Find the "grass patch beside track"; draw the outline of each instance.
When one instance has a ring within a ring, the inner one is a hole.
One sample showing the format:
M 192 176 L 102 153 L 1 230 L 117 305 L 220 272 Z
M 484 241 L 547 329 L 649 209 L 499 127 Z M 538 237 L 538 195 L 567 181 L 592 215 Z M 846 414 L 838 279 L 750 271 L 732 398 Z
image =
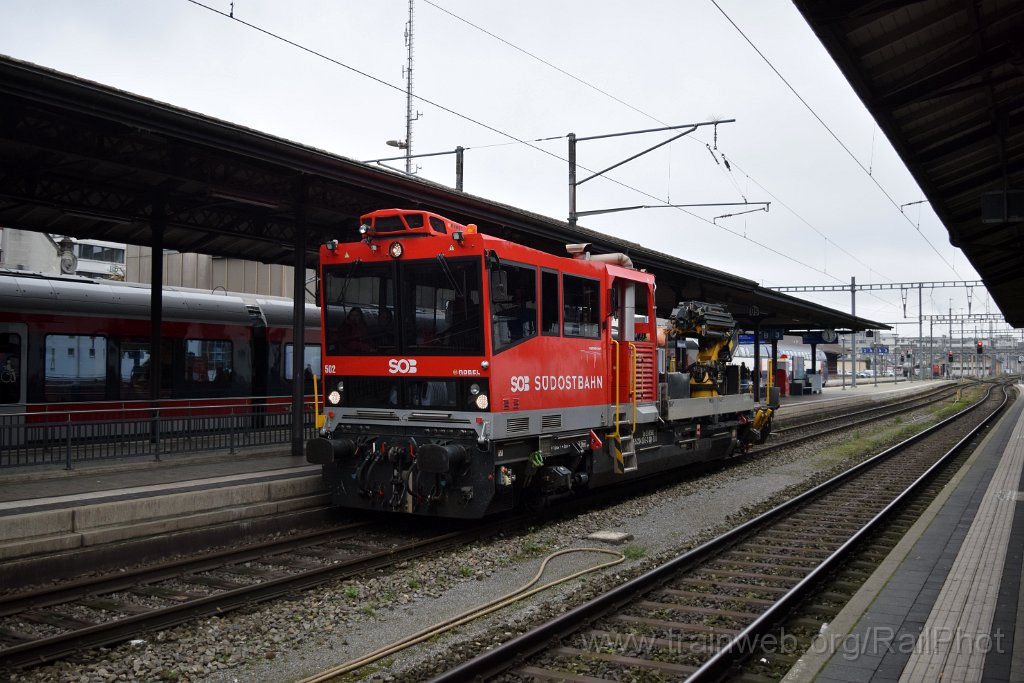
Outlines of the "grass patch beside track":
M 908 422 L 904 415 L 870 426 L 870 433 L 863 428 L 855 429 L 843 443 L 824 448 L 820 454 L 822 458 L 828 461 L 837 461 L 883 450 L 887 447 L 911 437 L 929 427 L 959 412 L 979 399 L 984 394 L 985 388 L 975 385 L 964 388 L 959 401 L 950 401 L 925 407 L 916 412 L 916 416 Z

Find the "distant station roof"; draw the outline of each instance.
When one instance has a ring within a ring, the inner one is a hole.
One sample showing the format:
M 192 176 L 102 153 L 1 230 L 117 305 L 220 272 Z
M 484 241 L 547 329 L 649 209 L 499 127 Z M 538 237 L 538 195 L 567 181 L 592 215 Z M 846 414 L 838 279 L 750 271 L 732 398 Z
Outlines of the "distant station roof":
M 0 175 L 0 226 L 142 245 L 151 245 L 154 223 L 163 225 L 163 248 L 292 265 L 299 232 L 305 232 L 306 264 L 315 266 L 319 244 L 330 239 L 358 239 L 358 216 L 380 208 L 425 208 L 464 223 L 476 223 L 482 231 L 553 253 L 565 253 L 563 244 L 589 242 L 595 253 L 622 252 L 659 278 L 658 305 L 663 311 L 679 300 L 694 299 L 725 303 L 742 324 L 780 327 L 789 330 L 889 329 L 883 325 L 758 286 L 756 282 L 695 264 L 642 246 L 471 195 L 415 177 L 389 171 L 21 61 L 0 57 L 0 158 L 8 171 Z
M 1024 328 L 1024 77 L 1024 2 L 1018 0 L 971 2 L 960 0 L 926 0 L 915 2 L 828 0 L 793 0 L 905 162 L 948 231 L 951 243 L 962 250 L 980 275 L 1009 324 Z

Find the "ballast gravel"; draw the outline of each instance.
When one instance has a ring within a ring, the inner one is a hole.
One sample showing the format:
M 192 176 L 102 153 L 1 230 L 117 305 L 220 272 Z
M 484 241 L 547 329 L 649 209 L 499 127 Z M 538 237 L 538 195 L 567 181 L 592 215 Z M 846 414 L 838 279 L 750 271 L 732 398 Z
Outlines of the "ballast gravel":
M 857 456 L 840 458 L 822 453 L 828 447 L 820 441 L 681 481 L 647 494 L 544 525 L 516 535 L 507 535 L 385 570 L 366 577 L 324 585 L 298 595 L 143 636 L 120 646 L 100 649 L 76 659 L 19 671 L 5 671 L 2 679 L 13 682 L 207 681 L 213 683 L 298 680 L 355 658 L 520 588 L 534 575 L 543 557 L 556 550 L 597 546 L 585 536 L 601 530 L 631 533 L 634 538 L 624 546 L 601 546 L 626 553 L 628 559 L 617 566 L 573 580 L 351 673 L 344 680 L 391 681 L 423 680 L 529 628 L 696 545 L 860 460 Z M 605 555 L 578 553 L 556 558 L 542 579 L 543 583 L 610 559 Z M 834 444 L 850 437 L 833 436 Z M 903 424 L 916 418 L 904 415 Z

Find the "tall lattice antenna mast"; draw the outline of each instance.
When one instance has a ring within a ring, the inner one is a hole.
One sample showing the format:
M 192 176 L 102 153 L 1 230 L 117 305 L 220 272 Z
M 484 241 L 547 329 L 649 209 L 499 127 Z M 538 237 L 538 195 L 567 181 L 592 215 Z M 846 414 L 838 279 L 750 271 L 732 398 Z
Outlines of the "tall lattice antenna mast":
M 414 173 L 412 166 L 413 142 L 413 122 L 419 118 L 420 112 L 413 113 L 413 68 L 414 46 L 414 0 L 409 0 L 409 16 L 406 28 L 405 35 L 407 50 L 407 65 L 403 68 L 407 83 L 407 113 L 405 146 L 406 158 L 405 171 L 410 174 Z

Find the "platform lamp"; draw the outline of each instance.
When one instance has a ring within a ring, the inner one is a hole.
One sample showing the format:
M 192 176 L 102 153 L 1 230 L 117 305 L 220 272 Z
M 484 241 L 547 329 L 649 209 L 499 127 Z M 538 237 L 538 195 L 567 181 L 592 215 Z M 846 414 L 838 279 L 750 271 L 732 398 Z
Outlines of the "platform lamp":
M 406 151 L 406 174 L 412 174 L 411 163 L 411 157 L 410 155 L 411 151 L 407 140 L 397 140 L 393 139 L 391 140 L 387 140 L 385 144 L 392 147 Z

